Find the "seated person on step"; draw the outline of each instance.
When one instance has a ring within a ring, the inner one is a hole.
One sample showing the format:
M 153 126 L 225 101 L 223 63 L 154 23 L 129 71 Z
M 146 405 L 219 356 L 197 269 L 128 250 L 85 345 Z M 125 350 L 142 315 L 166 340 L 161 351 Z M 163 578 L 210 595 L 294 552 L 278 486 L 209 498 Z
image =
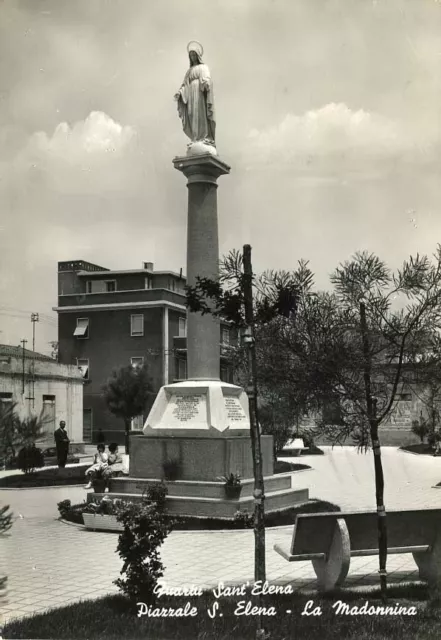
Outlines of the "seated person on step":
M 111 443 L 109 446 L 108 464 L 102 475 L 107 479 L 110 479 L 111 477 L 115 477 L 123 473 L 127 473 L 125 469 L 123 459 L 118 450 L 118 445 L 115 443 Z
M 94 476 L 98 470 L 107 466 L 108 456 L 105 452 L 105 445 L 100 442 L 97 446 L 97 451 L 94 456 L 92 466 L 87 469 L 85 473 L 86 477 L 89 481 L 85 488 L 87 489 L 91 488 L 92 484 L 92 480 Z

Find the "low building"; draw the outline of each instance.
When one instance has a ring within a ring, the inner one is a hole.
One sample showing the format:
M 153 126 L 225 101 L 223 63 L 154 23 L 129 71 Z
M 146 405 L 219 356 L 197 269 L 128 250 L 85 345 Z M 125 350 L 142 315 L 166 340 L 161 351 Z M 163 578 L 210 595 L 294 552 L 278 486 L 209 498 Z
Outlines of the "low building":
M 84 378 L 83 436 L 84 442 L 95 442 L 100 427 L 108 441 L 113 440 L 121 444 L 124 440 L 123 422 L 108 411 L 102 393 L 103 387 L 114 369 L 129 365 L 136 366 L 147 365 L 156 392 L 162 385 L 187 379 L 186 334 L 185 277 L 180 273 L 169 271 L 155 271 L 153 263 L 146 262 L 141 269 L 115 271 L 81 260 L 58 263 L 58 306 L 54 308 L 58 312 L 59 362 L 80 367 Z M 235 341 L 234 332 L 225 324 L 221 324 L 219 359 L 220 378 L 232 382 L 232 372 L 228 362 L 229 345 Z M 141 429 L 146 416 L 142 415 L 133 421 L 132 429 Z
M 48 356 L 16 346 L 0 345 L 0 403 L 15 403 L 18 415 L 23 418 L 33 415 L 41 416 L 46 434 L 44 441 L 49 446 L 55 446 L 53 433 L 62 419 L 66 422 L 66 429 L 72 444 L 71 450 L 81 450 L 83 441 L 82 425 L 83 419 L 83 376 L 77 366 L 60 364 Z

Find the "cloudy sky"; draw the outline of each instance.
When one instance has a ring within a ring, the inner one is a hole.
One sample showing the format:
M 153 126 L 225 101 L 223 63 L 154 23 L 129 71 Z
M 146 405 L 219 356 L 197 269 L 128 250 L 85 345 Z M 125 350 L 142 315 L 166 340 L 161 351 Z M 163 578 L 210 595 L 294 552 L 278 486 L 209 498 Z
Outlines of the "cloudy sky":
M 188 65 L 186 43 L 194 39 L 201 41 L 215 83 L 218 153 L 233 168 L 230 176 L 221 178 L 218 192 L 221 254 L 251 242 L 255 269 L 294 268 L 299 258 L 309 259 L 320 287 L 328 286 L 330 271 L 360 248 L 376 252 L 395 268 L 411 253 L 432 253 L 441 237 L 440 125 L 441 101 L 441 0 L 3 0 L 0 6 L 0 342 L 17 344 L 21 338 L 31 339 L 30 311 L 40 312 L 43 321 L 37 326 L 37 348 L 46 353 L 56 336 L 56 275 L 58 260 L 85 259 L 109 268 L 131 269 L 151 260 L 159 270 L 185 268 L 186 196 L 185 179 L 172 167 L 173 156 L 185 154 L 186 143 L 173 98 Z

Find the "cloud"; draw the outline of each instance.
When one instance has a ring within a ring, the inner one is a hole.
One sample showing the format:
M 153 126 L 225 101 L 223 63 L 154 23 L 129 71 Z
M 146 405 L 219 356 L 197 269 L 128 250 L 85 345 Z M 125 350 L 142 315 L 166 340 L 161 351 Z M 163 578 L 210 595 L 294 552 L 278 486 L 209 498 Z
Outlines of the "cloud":
M 16 155 L 11 166 L 14 175 L 19 176 L 22 181 L 25 175 L 28 182 L 44 185 L 48 192 L 78 194 L 113 192 L 127 189 L 139 175 L 134 157 L 137 153 L 136 132 L 130 125 L 122 125 L 101 111 L 92 111 L 88 117 L 71 125 L 66 122 L 59 123 L 51 135 L 41 131 L 32 134 L 26 143 Z
M 44 132 L 35 133 L 30 140 L 30 147 L 44 153 L 51 154 L 56 157 L 72 161 L 81 160 L 83 156 L 110 154 L 121 154 L 130 143 L 135 135 L 134 129 L 130 126 L 124 126 L 116 122 L 108 115 L 100 111 L 93 111 L 86 119 L 78 122 L 71 126 L 65 122 L 59 123 L 51 137 Z
M 330 103 L 319 109 L 306 112 L 302 115 L 288 114 L 276 125 L 260 131 L 254 129 L 249 133 L 250 153 L 258 161 L 270 161 L 277 160 L 281 162 L 299 161 L 306 162 L 339 158 L 350 160 L 378 157 L 383 158 L 390 158 L 400 154 L 410 152 L 415 146 L 415 141 L 412 136 L 394 121 L 383 116 L 360 109 L 355 111 L 342 103 Z

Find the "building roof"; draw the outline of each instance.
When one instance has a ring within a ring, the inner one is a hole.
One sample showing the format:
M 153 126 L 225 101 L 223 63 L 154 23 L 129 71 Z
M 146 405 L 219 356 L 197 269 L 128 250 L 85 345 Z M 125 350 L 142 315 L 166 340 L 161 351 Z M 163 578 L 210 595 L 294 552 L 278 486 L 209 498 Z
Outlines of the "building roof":
M 23 358 L 23 348 L 20 346 L 16 346 L 0 344 L 0 356 L 5 356 L 19 358 Z M 52 357 L 30 350 L 24 348 L 24 355 L 25 359 L 29 359 L 50 361 L 54 361 Z
M 107 278 L 112 275 L 138 274 L 153 275 L 169 275 L 173 276 L 182 280 L 186 280 L 186 277 L 182 274 L 177 273 L 172 271 L 153 271 L 146 269 L 134 269 L 130 270 L 114 270 L 92 271 L 94 272 L 82 270 L 76 273 L 79 277 L 86 276 L 90 278 L 91 276 L 98 277 L 103 276 Z

